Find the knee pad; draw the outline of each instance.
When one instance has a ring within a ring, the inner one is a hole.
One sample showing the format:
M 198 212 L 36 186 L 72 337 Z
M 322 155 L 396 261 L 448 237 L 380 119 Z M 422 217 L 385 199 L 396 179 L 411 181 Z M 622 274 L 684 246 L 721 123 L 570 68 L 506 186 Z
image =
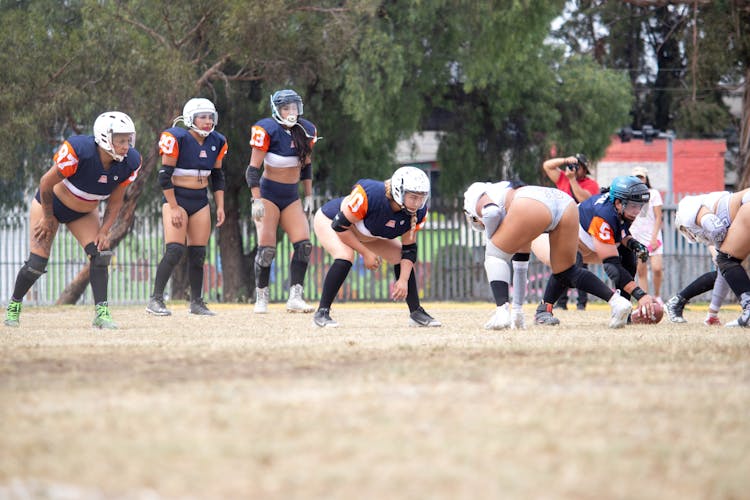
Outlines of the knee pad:
M 717 252 L 716 262 L 722 274 L 722 275 L 726 276 L 726 272 L 734 268 L 741 267 L 741 263 L 742 261 L 721 251 Z
M 486 244 L 485 251 L 485 255 L 486 257 L 490 256 L 499 258 L 503 260 L 507 263 L 512 259 L 513 255 L 503 251 L 492 243 L 489 239 Z
M 36 279 L 42 275 L 46 272 L 46 267 L 48 262 L 48 258 L 42 257 L 36 254 L 30 253 L 28 260 L 24 264 L 21 269 L 21 272 L 28 275 L 34 279 Z
M 554 274 L 555 278 L 565 287 L 570 288 L 575 288 L 577 283 L 580 272 L 580 268 L 574 265 L 567 269 L 559 273 Z
M 84 249 L 88 256 L 92 266 L 95 267 L 105 268 L 109 266 L 113 253 L 111 250 L 99 251 L 97 247 L 94 243 L 88 243 Z
M 266 268 L 270 267 L 276 253 L 276 247 L 266 246 L 259 246 L 255 258 L 255 264 L 260 267 L 264 267 Z
M 500 281 L 507 283 L 510 281 L 510 267 L 507 260 L 491 255 L 486 255 L 485 258 L 484 265 L 487 276 L 489 282 Z
M 164 256 L 164 260 L 172 266 L 176 266 L 182 258 L 186 250 L 186 246 L 182 244 L 178 243 L 167 243 L 165 252 Z
M 310 240 L 306 239 L 307 240 L 302 240 L 293 244 L 294 251 L 292 259 L 294 261 L 298 261 L 308 263 L 311 255 L 312 247 Z
M 206 246 L 189 246 L 188 249 L 188 258 L 190 266 L 197 266 L 202 268 L 206 255 Z

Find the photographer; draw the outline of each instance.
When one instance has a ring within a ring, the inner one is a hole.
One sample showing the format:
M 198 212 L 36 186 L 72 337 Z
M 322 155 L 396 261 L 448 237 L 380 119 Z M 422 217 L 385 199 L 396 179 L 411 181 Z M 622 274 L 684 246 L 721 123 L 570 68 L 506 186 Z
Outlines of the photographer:
M 543 163 L 543 168 L 545 173 L 558 189 L 570 195 L 579 204 L 591 196 L 600 193 L 600 188 L 597 182 L 589 176 L 588 161 L 584 154 L 576 154 L 575 156 L 551 158 Z M 578 290 L 577 310 L 585 310 L 587 299 L 586 292 Z M 567 310 L 567 290 L 561 297 L 555 306 Z M 588 267 L 584 263 L 583 268 Z

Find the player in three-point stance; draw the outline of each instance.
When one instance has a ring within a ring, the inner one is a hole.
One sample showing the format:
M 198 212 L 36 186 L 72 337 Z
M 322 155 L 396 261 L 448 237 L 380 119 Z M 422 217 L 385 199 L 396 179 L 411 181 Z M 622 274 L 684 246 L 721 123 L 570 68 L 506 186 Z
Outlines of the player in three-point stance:
M 439 327 L 441 323 L 429 315 L 420 305 L 414 266 L 417 259 L 416 233 L 424 224 L 427 214 L 427 203 L 430 193 L 430 180 L 424 172 L 414 167 L 401 167 L 386 181 L 360 179 L 348 196 L 331 200 L 318 210 L 314 219 L 314 231 L 321 244 L 334 260 L 325 277 L 319 305 L 314 317 L 314 324 L 319 327 L 337 327 L 338 323 L 330 317 L 330 309 L 353 264 L 356 250 L 362 257 L 366 268 L 371 270 L 378 269 L 383 259 L 394 266 L 395 281 L 391 295 L 394 300 L 406 299 L 410 314 L 410 325 L 422 327 Z
M 473 183 L 464 194 L 464 208 L 467 219 L 474 230 L 485 231 L 486 238 L 485 257 L 485 269 L 497 307 L 493 315 L 485 325 L 485 329 L 525 328 L 525 322 L 522 309 L 525 293 L 526 277 L 531 246 L 533 241 L 542 234 L 547 235 L 546 262 L 552 269 L 553 275 L 551 279 L 558 286 L 545 290 L 545 301 L 552 305 L 567 287 L 573 286 L 608 301 L 611 307 L 610 327 L 617 328 L 624 326 L 631 308 L 629 301 L 614 292 L 592 273 L 576 264 L 577 238 L 579 224 L 577 207 L 573 198 L 558 189 L 535 186 L 527 186 L 514 182 L 503 181 L 496 183 Z M 510 261 L 514 268 L 512 308 L 509 302 Z

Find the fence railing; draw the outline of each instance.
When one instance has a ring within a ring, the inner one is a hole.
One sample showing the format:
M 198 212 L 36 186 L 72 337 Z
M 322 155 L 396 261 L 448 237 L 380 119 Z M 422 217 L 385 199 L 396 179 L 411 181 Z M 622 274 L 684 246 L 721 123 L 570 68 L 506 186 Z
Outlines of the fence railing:
M 485 276 L 483 235 L 469 228 L 459 208 L 440 208 L 431 212 L 427 224 L 418 234 L 419 255 L 416 268 L 420 296 L 427 300 L 491 300 L 491 292 Z M 152 212 L 137 216 L 131 233 L 116 247 L 110 270 L 109 299 L 112 304 L 130 304 L 145 303 L 151 291 L 157 266 L 163 254 L 164 243 L 160 213 Z M 664 206 L 664 279 L 661 293 L 665 299 L 678 291 L 697 276 L 713 268 L 706 247 L 687 243 L 674 228 L 674 206 Z M 66 286 L 88 262 L 84 251 L 65 227 L 61 226 L 53 246 L 47 273 L 40 278 L 24 300 L 28 303 L 42 305 L 53 304 Z M 12 291 L 17 272 L 29 255 L 27 214 L 10 214 L 0 219 L 0 301 L 7 301 Z M 339 300 L 390 301 L 390 287 L 393 281 L 392 269 L 384 264 L 376 271 L 367 271 L 358 257 L 341 291 Z M 271 269 L 270 296 L 271 301 L 286 301 L 288 288 L 289 268 L 292 247 L 285 234 L 279 243 L 277 255 Z M 208 245 L 205 267 L 204 296 L 210 301 L 216 301 L 223 297 L 221 260 L 215 231 Z M 305 286 L 306 297 L 313 302 L 319 298 L 323 281 L 331 261 L 312 233 L 313 248 Z M 527 291 L 527 302 L 540 302 L 550 270 L 532 256 Z M 241 223 L 246 255 L 255 246 L 256 236 L 251 220 Z M 593 265 L 589 268 L 608 283 L 601 265 Z M 92 303 L 89 286 L 79 302 Z

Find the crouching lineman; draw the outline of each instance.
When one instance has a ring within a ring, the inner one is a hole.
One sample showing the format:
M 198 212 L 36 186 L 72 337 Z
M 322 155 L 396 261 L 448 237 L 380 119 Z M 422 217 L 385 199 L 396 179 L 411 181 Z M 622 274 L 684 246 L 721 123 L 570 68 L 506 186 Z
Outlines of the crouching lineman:
M 736 323 L 742 327 L 750 327 L 750 278 L 740 263 L 750 254 L 750 197 L 750 188 L 731 194 L 723 192 L 717 195 L 711 196 L 697 204 L 694 219 L 689 216 L 679 219 L 683 234 L 691 234 L 697 240 L 703 240 L 715 243 L 717 247 L 716 263 L 722 275 L 741 303 L 742 312 Z
M 530 186 L 505 181 L 496 183 L 473 183 L 464 194 L 464 209 L 471 226 L 476 230 L 484 230 L 487 238 L 485 253 L 485 268 L 497 307 L 493 315 L 485 325 L 485 329 L 523 328 L 525 323 L 521 308 L 525 293 L 526 272 L 532 242 L 542 234 L 548 234 L 545 263 L 551 267 L 555 286 L 545 291 L 545 301 L 551 306 L 557 299 L 565 287 L 574 287 L 595 295 L 609 302 L 611 309 L 610 328 L 624 327 L 631 309 L 629 301 L 614 292 L 592 273 L 576 264 L 579 220 L 575 201 L 566 193 L 554 188 Z M 509 303 L 510 260 L 514 260 L 513 297 L 513 308 Z

